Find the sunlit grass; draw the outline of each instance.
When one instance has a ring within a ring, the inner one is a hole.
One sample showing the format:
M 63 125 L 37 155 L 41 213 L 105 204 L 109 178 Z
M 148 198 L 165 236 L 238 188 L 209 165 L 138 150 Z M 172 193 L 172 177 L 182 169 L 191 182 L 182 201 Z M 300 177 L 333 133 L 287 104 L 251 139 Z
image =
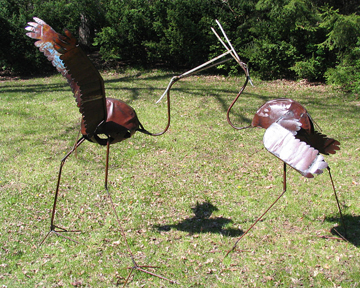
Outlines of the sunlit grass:
M 360 134 L 358 120 L 360 101 L 354 96 L 345 95 L 326 86 L 313 86 L 283 81 L 261 82 L 254 79 L 255 87 L 248 86 L 244 94 L 233 109 L 232 120 L 239 125 L 248 125 L 259 106 L 269 99 L 284 97 L 291 98 L 303 104 L 325 133 L 341 142 L 341 150 L 334 155 L 325 157 L 331 168 L 348 228 L 349 242 L 319 238 L 324 235 L 333 237 L 331 230 L 341 223 L 327 172 L 313 179 L 306 179 L 294 170 L 288 171 L 288 191 L 270 212 L 238 245 L 239 250 L 232 253 L 224 260 L 224 256 L 236 240 L 274 200 L 282 192 L 282 162 L 262 148 L 263 129 L 236 131 L 228 125 L 225 117 L 227 108 L 243 83 L 243 77 L 195 76 L 177 82 L 172 91 L 172 120 L 170 129 L 164 136 L 152 137 L 138 133 L 131 139 L 112 146 L 110 152 L 109 186 L 130 246 L 138 264 L 159 266 L 154 272 L 178 282 L 180 287 L 271 287 L 275 286 L 356 287 L 360 285 L 360 217 L 359 196 L 360 174 L 358 141 Z M 0 284 L 9 287 L 114 287 L 123 283 L 132 264 L 104 188 L 105 148 L 86 141 L 64 166 L 55 224 L 83 232 L 72 235 L 80 245 L 51 235 L 41 247 L 37 247 L 48 231 L 54 192 L 60 160 L 75 143 L 79 128 L 80 116 L 70 90 L 62 76 L 0 82 L 1 139 L 0 154 L 0 219 L 2 226 L 0 233 Z M 120 74 L 110 73 L 104 74 L 107 95 L 125 101 L 133 107 L 145 128 L 153 132 L 160 132 L 166 126 L 166 101 L 155 104 L 174 74 L 166 72 L 129 70 Z M 129 287 L 169 287 L 168 282 L 137 271 L 129 283 Z

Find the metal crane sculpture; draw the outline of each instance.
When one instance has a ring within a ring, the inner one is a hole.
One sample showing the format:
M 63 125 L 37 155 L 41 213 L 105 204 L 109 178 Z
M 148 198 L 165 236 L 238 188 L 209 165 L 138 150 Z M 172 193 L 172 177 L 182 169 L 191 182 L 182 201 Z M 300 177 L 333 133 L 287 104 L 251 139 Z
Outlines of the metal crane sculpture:
M 76 242 L 76 241 L 62 234 L 65 232 L 80 232 L 78 231 L 70 231 L 55 224 L 55 215 L 61 177 L 62 169 L 68 157 L 86 140 L 107 147 L 105 173 L 105 188 L 108 194 L 114 214 L 120 227 L 121 232 L 126 244 L 128 252 L 134 265 L 132 270 L 126 280 L 125 285 L 134 269 L 135 269 L 172 282 L 171 280 L 143 269 L 135 261 L 113 203 L 112 198 L 107 186 L 108 178 L 108 166 L 110 145 L 122 141 L 131 137 L 137 131 L 153 136 L 158 136 L 164 134 L 168 129 L 170 125 L 170 95 L 168 94 L 168 103 L 167 108 L 168 120 L 167 125 L 163 131 L 159 133 L 151 133 L 144 129 L 137 116 L 134 109 L 121 100 L 105 97 L 105 91 L 103 79 L 98 71 L 77 43 L 76 39 L 68 30 L 64 30 L 65 36 L 56 32 L 47 24 L 41 19 L 34 17 L 35 22 L 29 22 L 26 28 L 28 37 L 36 39 L 35 45 L 39 48 L 52 63 L 55 68 L 66 78 L 71 88 L 82 116 L 81 127 L 81 132 L 82 136 L 61 161 L 51 216 L 50 230 L 40 244 L 41 245 L 51 233 L 55 234 Z
M 247 84 L 250 79 L 248 70 L 243 68 L 246 74 L 246 80 L 240 91 L 227 110 L 227 122 L 235 129 L 240 130 L 248 128 L 259 127 L 266 129 L 263 139 L 264 146 L 272 154 L 284 162 L 283 175 L 283 191 L 280 195 L 270 206 L 237 240 L 232 248 L 227 253 L 225 257 L 236 248 L 237 243 L 252 229 L 286 192 L 286 164 L 293 168 L 305 177 L 312 178 L 316 175 L 322 173 L 325 168 L 328 170 L 344 231 L 346 237 L 346 228 L 334 184 L 329 165 L 324 161 L 323 155 L 335 154 L 337 150 L 340 150 L 340 142 L 315 131 L 313 120 L 305 108 L 297 102 L 291 99 L 286 98 L 271 100 L 262 105 L 257 111 L 252 121 L 251 125 L 242 127 L 235 126 L 230 119 L 229 115 L 232 108 L 244 90 Z M 344 238 L 339 232 L 340 237 Z
M 26 28 L 28 37 L 36 39 L 35 45 L 39 48 L 53 65 L 67 80 L 71 88 L 81 114 L 82 114 L 81 129 L 82 136 L 61 161 L 51 216 L 50 230 L 40 244 L 41 245 L 51 233 L 55 234 L 76 242 L 78 242 L 62 234 L 65 232 L 81 232 L 79 231 L 70 231 L 55 224 L 55 219 L 56 207 L 61 177 L 62 169 L 68 157 L 86 140 L 107 147 L 105 173 L 105 188 L 108 194 L 114 214 L 120 227 L 121 233 L 125 241 L 128 252 L 134 265 L 125 282 L 124 287 L 134 269 L 138 270 L 171 282 L 175 282 L 166 278 L 143 269 L 141 267 L 153 267 L 151 266 L 139 266 L 135 261 L 118 216 L 115 209 L 107 184 L 108 180 L 108 166 L 110 145 L 122 141 L 131 137 L 136 131 L 153 136 L 158 136 L 164 134 L 168 129 L 170 125 L 170 89 L 173 84 L 180 79 L 191 75 L 196 72 L 218 65 L 232 59 L 230 58 L 217 62 L 216 61 L 228 54 L 233 53 L 230 50 L 215 58 L 181 75 L 172 78 L 163 96 L 167 94 L 167 112 L 168 120 L 165 129 L 159 133 L 151 133 L 145 129 L 140 122 L 134 110 L 123 101 L 111 98 L 105 97 L 105 91 L 103 79 L 98 71 L 77 43 L 76 39 L 66 28 L 64 31 L 65 35 L 61 35 L 55 31 L 41 19 L 34 17 L 34 22 L 29 22 Z

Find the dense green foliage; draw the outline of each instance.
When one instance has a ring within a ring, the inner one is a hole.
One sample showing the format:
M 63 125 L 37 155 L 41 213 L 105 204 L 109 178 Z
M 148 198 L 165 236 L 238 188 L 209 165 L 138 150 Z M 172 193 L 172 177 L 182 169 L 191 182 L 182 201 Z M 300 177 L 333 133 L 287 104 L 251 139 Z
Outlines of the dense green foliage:
M 145 66 L 164 65 L 173 69 L 178 68 L 192 67 L 223 51 L 209 28 L 215 24 L 214 19 L 220 20 L 241 57 L 248 62 L 252 72 L 263 79 L 294 78 L 300 79 L 305 78 L 311 81 L 327 81 L 350 90 L 360 90 L 360 65 L 359 60 L 360 26 L 359 1 L 275 0 L 224 1 L 218 0 L 83 0 L 79 1 L 63 0 L 0 0 L 0 21 L 2 28 L 0 33 L 4 43 L 0 47 L 0 67 L 4 70 L 19 73 L 36 73 L 53 69 L 43 56 L 34 52 L 33 41 L 25 38 L 23 28 L 34 15 L 43 19 L 59 32 L 66 27 L 80 38 L 80 44 L 89 50 L 98 50 L 103 60 L 109 63 Z M 236 73 L 238 68 L 234 63 L 222 66 L 222 73 Z
M 337 64 L 335 68 L 331 68 L 326 71 L 325 76 L 328 82 L 340 85 L 349 90 L 353 90 L 359 93 L 360 91 L 360 17 L 354 14 L 348 15 L 341 15 L 336 11 L 330 9 L 322 14 L 324 20 L 321 25 L 329 31 L 327 39 L 322 45 L 332 51 L 334 51 L 337 56 Z

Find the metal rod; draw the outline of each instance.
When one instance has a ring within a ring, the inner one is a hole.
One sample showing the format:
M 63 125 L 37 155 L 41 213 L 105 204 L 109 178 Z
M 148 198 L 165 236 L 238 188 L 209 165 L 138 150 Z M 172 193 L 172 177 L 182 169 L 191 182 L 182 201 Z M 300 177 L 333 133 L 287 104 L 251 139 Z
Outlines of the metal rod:
M 230 41 L 218 20 L 216 20 L 216 22 L 220 28 L 222 32 L 230 47 L 230 49 L 221 38 L 213 27 L 211 27 L 212 32 L 215 34 L 218 39 L 227 50 L 231 50 L 232 51 L 231 54 L 232 56 L 235 60 L 238 63 L 245 73 L 248 78 L 249 76 L 249 81 L 252 86 L 254 86 L 250 78 L 249 71 L 247 66 L 246 63 L 242 62 L 236 51 L 232 45 Z
M 54 200 L 52 213 L 51 220 L 51 230 L 54 230 L 55 226 L 54 224 L 54 220 L 56 208 L 57 201 L 60 183 L 62 171 L 63 165 L 64 167 L 65 162 L 70 155 L 71 155 L 73 151 L 83 143 L 85 139 L 83 136 L 82 138 L 80 138 L 74 146 L 65 156 L 62 160 L 60 166 L 59 170 L 58 177 L 57 185 Z
M 231 53 L 232 53 L 231 48 L 228 48 L 224 41 L 223 41 L 216 31 L 212 26 L 211 28 L 212 32 L 213 32 L 220 42 L 225 48 L 227 50 L 231 51 Z M 234 59 L 236 60 L 234 55 L 233 54 L 231 54 Z
M 245 88 L 246 87 L 249 80 L 249 79 L 248 75 L 244 84 L 235 98 L 229 107 L 227 111 L 227 116 L 226 114 L 227 120 L 227 121 L 230 125 L 232 127 L 235 129 L 240 130 L 253 127 L 253 126 L 250 125 L 242 127 L 235 126 L 232 122 L 230 118 L 230 112 L 233 106 L 236 102 L 240 96 L 243 92 Z
M 327 170 L 328 170 L 332 185 L 335 197 L 337 204 L 338 209 L 340 214 L 340 217 L 342 222 L 343 228 L 344 226 L 345 237 L 347 237 L 347 231 L 343 216 L 339 202 L 335 188 L 332 176 L 330 171 L 330 167 L 328 165 Z
M 126 236 L 122 225 L 121 224 L 120 219 L 116 211 L 114 203 L 111 195 L 107 185 L 108 171 L 109 154 L 110 142 L 110 138 L 108 138 L 107 143 L 106 167 L 105 184 L 105 189 L 107 193 L 110 200 L 111 206 L 114 213 L 120 229 L 121 233 L 122 236 L 124 240 L 130 257 L 133 263 L 133 267 L 130 268 L 131 270 L 129 274 L 126 279 L 124 286 L 127 284 L 129 278 L 134 270 L 138 270 L 140 271 L 159 278 L 165 280 L 169 281 L 171 283 L 177 283 L 174 281 L 157 274 L 151 272 L 141 268 L 142 267 L 155 267 L 153 266 L 139 266 L 136 262 L 135 260 Z
M 233 246 L 226 254 L 224 258 L 226 258 L 230 252 L 234 250 L 235 249 L 238 242 L 254 227 L 263 217 L 277 202 L 284 194 L 286 191 L 286 164 L 284 163 L 283 187 L 283 192 L 278 197 L 270 206 L 251 226 L 251 227 L 246 230 L 237 240 Z
M 178 77 L 182 78 L 190 75 L 197 71 L 201 68 L 208 65 L 209 64 L 225 56 L 231 52 L 229 49 L 228 51 L 208 61 L 188 71 L 184 73 L 179 76 Z M 209 68 L 208 66 L 206 69 Z
M 241 61 L 239 56 L 238 55 L 236 51 L 232 45 L 225 32 L 222 26 L 218 20 L 215 20 L 224 36 L 228 43 L 235 56 L 236 59 L 235 60 L 237 59 L 239 63 L 239 65 Z
M 220 23 L 217 19 L 216 22 L 223 34 L 225 38 L 228 43 L 229 47 L 226 44 L 221 38 L 213 27 L 210 27 L 212 31 L 227 51 L 224 53 L 198 66 L 178 76 L 173 77 L 170 81 L 165 91 L 156 103 L 159 103 L 168 92 L 171 88 L 174 83 L 182 78 L 189 76 L 196 72 L 200 72 L 201 71 L 221 64 L 230 60 L 231 59 L 226 59 L 217 63 L 210 65 L 209 64 L 216 61 L 221 58 L 228 54 L 232 54 L 231 55 L 244 71 L 248 79 L 252 86 L 253 86 L 252 82 L 250 78 L 248 68 L 246 64 L 242 62 L 240 58 L 236 52 Z
M 178 76 L 174 76 L 170 81 L 165 91 L 156 103 L 159 103 L 167 93 L 170 89 L 173 84 L 182 78 L 188 77 L 196 72 L 199 72 L 210 68 L 219 65 L 228 61 L 232 59 L 230 58 L 226 59 L 214 64 L 210 65 L 209 64 L 218 60 L 226 55 L 231 53 L 230 49 L 228 51 L 204 63 L 182 74 Z
M 107 141 L 107 150 L 106 157 L 105 174 L 105 189 L 108 190 L 108 185 L 107 187 L 108 179 L 108 168 L 109 158 L 110 142 L 110 138 L 108 138 Z
M 63 237 L 78 243 L 78 242 L 70 238 L 60 234 L 57 232 L 81 232 L 77 230 L 69 231 L 61 227 L 55 225 L 54 223 L 56 208 L 59 190 L 61 179 L 62 169 L 67 159 L 76 149 L 78 147 L 84 142 L 85 138 L 81 137 L 76 143 L 73 147 L 65 156 L 61 161 L 61 162 L 58 174 L 58 179 L 55 193 L 51 218 L 50 230 L 44 238 L 39 245 L 39 247 L 42 245 L 49 235 L 50 233 L 54 232 L 59 236 L 63 236 Z M 56 227 L 57 228 L 63 231 L 55 231 Z

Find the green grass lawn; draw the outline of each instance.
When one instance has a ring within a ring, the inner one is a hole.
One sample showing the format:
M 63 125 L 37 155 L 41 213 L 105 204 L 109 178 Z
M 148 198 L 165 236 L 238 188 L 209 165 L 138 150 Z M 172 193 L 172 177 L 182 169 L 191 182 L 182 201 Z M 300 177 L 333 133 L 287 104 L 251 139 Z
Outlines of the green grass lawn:
M 172 121 L 169 131 L 164 136 L 152 137 L 137 132 L 132 138 L 112 146 L 110 152 L 109 186 L 131 249 L 138 264 L 159 266 L 151 271 L 178 282 L 174 284 L 140 272 L 133 272 L 128 287 L 339 287 L 360 287 L 360 214 L 359 195 L 360 181 L 359 124 L 360 100 L 323 85 L 313 86 L 284 81 L 264 82 L 254 79 L 255 87 L 248 86 L 232 111 L 232 120 L 238 125 L 248 125 L 259 106 L 268 100 L 283 97 L 292 98 L 304 105 L 325 134 L 341 141 L 341 151 L 324 158 L 330 165 L 348 230 L 348 242 L 321 238 L 325 236 L 335 237 L 334 228 L 343 232 L 331 185 L 327 171 L 313 179 L 306 179 L 290 168 L 288 172 L 288 189 L 284 196 L 254 229 L 239 242 L 237 249 L 224 259 L 226 253 L 238 238 L 282 192 L 282 162 L 266 151 L 262 143 L 264 129 L 233 130 L 226 121 L 226 110 L 242 85 L 245 77 L 193 76 L 175 83 L 172 90 Z M 86 141 L 64 165 L 55 223 L 70 229 L 78 229 L 83 232 L 71 235 L 79 244 L 51 234 L 39 249 L 39 244 L 49 230 L 50 217 L 60 160 L 73 147 L 79 130 L 80 114 L 66 81 L 60 76 L 0 81 L 0 138 L 0 198 L 0 287 L 121 287 L 132 265 L 104 187 L 105 148 Z M 107 96 L 124 100 L 135 109 L 144 127 L 153 132 L 159 132 L 166 126 L 166 101 L 155 104 L 174 74 L 168 72 L 127 70 L 119 74 L 104 73 Z

